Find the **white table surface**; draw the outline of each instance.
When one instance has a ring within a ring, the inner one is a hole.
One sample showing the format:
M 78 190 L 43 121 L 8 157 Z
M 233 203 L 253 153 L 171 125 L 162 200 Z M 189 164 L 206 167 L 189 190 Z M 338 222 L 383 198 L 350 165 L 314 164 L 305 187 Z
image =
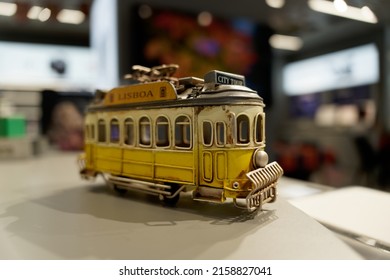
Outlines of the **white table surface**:
M 361 253 L 369 258 L 380 259 L 390 259 L 390 220 L 388 216 L 390 212 L 390 193 L 361 186 L 350 186 L 342 188 L 292 199 L 289 202 L 334 231 L 339 233 L 345 237 L 348 237 L 347 242 L 352 244 Z M 360 247 L 356 247 L 357 242 L 360 242 Z M 353 239 L 356 243 L 350 243 Z
M 89 182 L 80 179 L 76 162 L 77 153 L 52 152 L 38 157 L 21 160 L 0 161 L 0 259 L 339 259 L 361 259 L 360 255 L 353 250 L 327 229 L 282 198 L 278 198 L 277 202 L 265 206 L 264 211 L 253 214 L 234 208 L 230 202 L 222 205 L 193 201 L 190 194 L 182 194 L 179 202 L 175 208 L 164 207 L 160 204 L 157 197 L 131 192 L 123 197 L 119 197 L 110 191 L 101 180 Z M 283 179 L 281 184 L 288 188 L 289 180 Z

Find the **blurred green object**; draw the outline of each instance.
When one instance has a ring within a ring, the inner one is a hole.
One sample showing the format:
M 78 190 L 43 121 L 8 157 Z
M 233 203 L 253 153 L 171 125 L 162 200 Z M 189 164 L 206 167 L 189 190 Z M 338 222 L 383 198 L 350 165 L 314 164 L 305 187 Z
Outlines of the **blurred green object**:
M 0 117 L 0 137 L 12 138 L 16 138 L 23 137 L 26 135 L 26 121 L 24 117 L 22 116 L 13 116 L 9 117 Z

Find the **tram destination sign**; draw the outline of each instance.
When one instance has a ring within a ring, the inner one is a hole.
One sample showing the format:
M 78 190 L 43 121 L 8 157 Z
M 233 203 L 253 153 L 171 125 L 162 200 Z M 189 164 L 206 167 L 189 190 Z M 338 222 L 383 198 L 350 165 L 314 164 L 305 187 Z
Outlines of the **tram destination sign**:
M 173 100 L 177 99 L 176 91 L 171 83 L 162 81 L 164 82 L 158 82 L 141 84 L 124 86 L 115 88 L 109 91 L 105 97 L 104 101 L 104 105 L 108 106 L 126 104 L 131 104 L 149 102 L 155 102 L 169 100 Z
M 244 76 L 220 71 L 215 70 L 208 72 L 204 77 L 205 83 L 214 83 L 221 84 L 236 85 L 240 85 L 245 86 L 245 78 Z

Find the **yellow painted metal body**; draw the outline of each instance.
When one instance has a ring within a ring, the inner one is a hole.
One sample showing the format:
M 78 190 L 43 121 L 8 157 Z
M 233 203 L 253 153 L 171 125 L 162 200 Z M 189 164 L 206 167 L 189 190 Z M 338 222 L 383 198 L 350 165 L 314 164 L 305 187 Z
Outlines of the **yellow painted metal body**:
M 197 145 L 193 145 L 190 149 L 180 149 L 170 146 L 159 148 L 154 145 L 142 146 L 135 144 L 130 146 L 124 143 L 123 132 L 123 126 L 120 126 L 120 138 L 118 143 L 109 143 L 109 139 L 103 143 L 96 141 L 96 139 L 86 139 L 86 146 L 85 150 L 87 155 L 86 167 L 97 172 L 106 173 L 143 180 L 163 182 L 173 182 L 183 184 L 196 184 L 197 152 Z M 87 115 L 86 120 L 87 124 L 97 123 L 99 119 L 108 121 L 114 119 L 118 120 L 119 124 L 124 124 L 125 119 L 130 116 L 132 119 L 137 120 L 145 116 L 150 117 L 150 124 L 155 123 L 155 116 L 175 117 L 177 113 L 193 118 L 193 108 L 185 108 L 172 111 L 165 109 L 136 110 L 122 109 L 112 111 L 91 113 Z M 110 134 L 109 125 L 106 128 L 106 135 Z M 152 127 L 152 133 L 151 142 L 154 140 Z M 170 139 L 171 144 L 173 139 Z
M 242 112 L 254 119 L 257 114 L 262 114 L 261 107 L 244 105 L 246 106 L 204 106 L 203 110 L 199 112 L 194 108 L 166 108 L 142 110 L 121 109 L 103 112 L 89 113 L 86 118 L 86 124 L 97 123 L 99 119 L 106 120 L 106 124 L 113 119 L 118 120 L 119 124 L 123 124 L 126 118 L 130 116 L 136 120 L 144 116 L 150 116 L 151 123 L 155 123 L 158 116 L 165 115 L 172 123 L 177 115 L 187 115 L 191 121 L 191 130 L 192 144 L 189 149 L 182 149 L 172 146 L 159 148 L 154 145 L 148 147 L 130 146 L 124 145 L 123 131 L 119 131 L 121 136 L 118 143 L 113 144 L 108 142 L 100 143 L 93 139 L 87 138 L 85 147 L 86 157 L 86 168 L 98 172 L 151 181 L 205 186 L 226 189 L 224 197 L 244 197 L 248 192 L 248 179 L 244 175 L 252 169 L 252 160 L 253 152 L 259 148 L 264 148 L 264 142 L 255 145 L 252 141 L 243 145 L 236 145 L 231 136 L 236 133 L 233 129 L 236 115 Z M 217 121 L 226 123 L 226 135 L 225 143 L 205 146 L 201 138 L 201 125 L 206 120 L 214 125 Z M 232 189 L 233 182 L 238 182 L 246 188 Z M 106 126 L 106 134 L 110 135 L 109 126 Z M 253 138 L 252 131 L 249 138 Z

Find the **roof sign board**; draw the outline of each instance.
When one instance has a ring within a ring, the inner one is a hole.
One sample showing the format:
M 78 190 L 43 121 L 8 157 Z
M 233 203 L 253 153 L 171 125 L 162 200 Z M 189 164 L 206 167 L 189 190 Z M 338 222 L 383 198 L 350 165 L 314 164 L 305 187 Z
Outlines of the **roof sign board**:
M 205 83 L 214 83 L 221 84 L 236 85 L 240 85 L 245 86 L 245 77 L 241 75 L 234 74 L 215 70 L 208 72 L 204 77 Z
M 105 97 L 104 101 L 104 105 L 108 106 L 126 104 L 130 104 L 148 102 L 156 102 L 160 101 L 173 100 L 177 99 L 176 91 L 171 83 L 164 81 L 160 82 L 156 82 L 144 84 L 130 85 L 122 87 L 115 88 L 109 91 Z

